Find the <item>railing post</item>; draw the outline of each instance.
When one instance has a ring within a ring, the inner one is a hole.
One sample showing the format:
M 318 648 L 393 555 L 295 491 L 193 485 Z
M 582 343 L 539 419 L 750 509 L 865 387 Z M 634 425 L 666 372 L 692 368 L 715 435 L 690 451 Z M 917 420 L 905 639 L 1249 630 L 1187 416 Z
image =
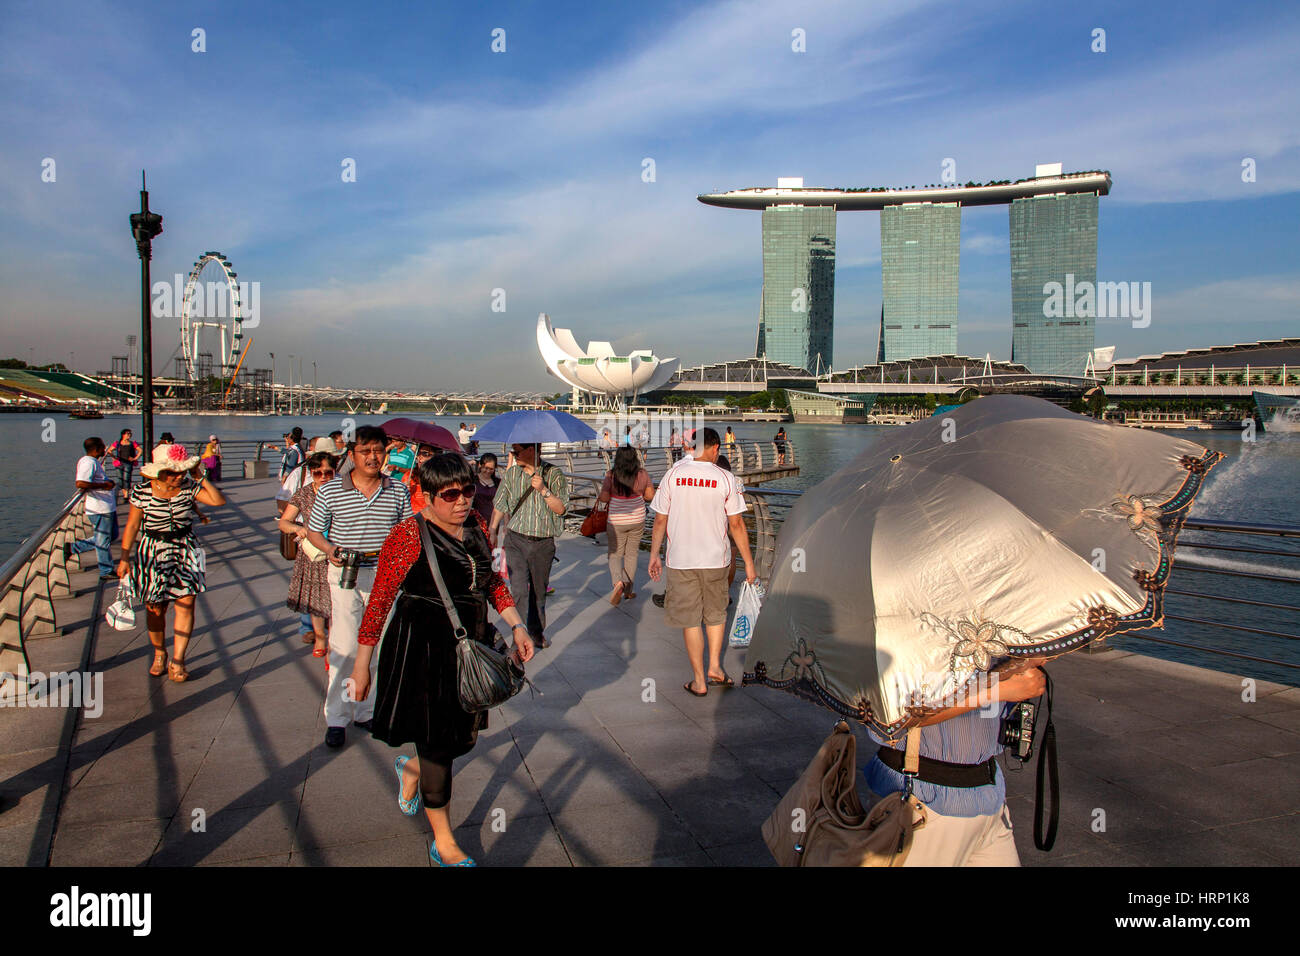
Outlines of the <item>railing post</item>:
M 65 518 L 56 531 L 51 535 L 52 543 L 49 571 L 49 589 L 51 597 L 63 597 L 71 594 L 71 590 L 67 567 L 69 560 L 64 558 L 63 548 L 65 543 L 71 543 L 75 540 L 68 527 L 70 518 Z
M 24 636 L 55 633 L 57 629 L 49 575 L 52 546 L 55 535 L 47 536 L 37 552 L 28 563 L 24 574 L 25 580 L 22 590 L 21 628 Z
M 766 501 L 761 494 L 751 496 L 755 533 L 755 570 L 759 579 L 769 580 L 773 569 L 775 556 L 775 537 L 770 510 Z

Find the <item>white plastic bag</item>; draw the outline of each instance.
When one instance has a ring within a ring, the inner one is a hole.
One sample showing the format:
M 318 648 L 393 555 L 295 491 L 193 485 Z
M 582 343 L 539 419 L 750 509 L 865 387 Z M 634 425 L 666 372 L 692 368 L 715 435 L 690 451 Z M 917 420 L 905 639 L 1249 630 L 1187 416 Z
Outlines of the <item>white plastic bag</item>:
M 107 610 L 105 616 L 107 622 L 112 628 L 122 631 L 132 630 L 136 625 L 136 617 L 132 606 L 133 600 L 129 576 L 120 580 L 116 600 Z
M 736 611 L 729 633 L 728 642 L 730 647 L 744 648 L 750 644 L 765 592 L 760 583 L 751 585 L 747 580 L 742 585 L 736 604 Z

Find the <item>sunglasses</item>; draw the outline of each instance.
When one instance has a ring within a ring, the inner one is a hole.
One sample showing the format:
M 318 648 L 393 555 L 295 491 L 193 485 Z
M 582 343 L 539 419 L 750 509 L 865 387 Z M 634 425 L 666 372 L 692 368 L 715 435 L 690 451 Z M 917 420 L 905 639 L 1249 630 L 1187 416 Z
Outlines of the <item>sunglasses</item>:
M 458 488 L 451 488 L 437 493 L 437 497 L 448 503 L 456 503 L 462 496 L 472 502 L 476 492 L 474 486 L 466 486 Z
M 335 473 L 334 469 L 329 469 L 323 468 L 310 471 L 313 476 L 333 476 Z

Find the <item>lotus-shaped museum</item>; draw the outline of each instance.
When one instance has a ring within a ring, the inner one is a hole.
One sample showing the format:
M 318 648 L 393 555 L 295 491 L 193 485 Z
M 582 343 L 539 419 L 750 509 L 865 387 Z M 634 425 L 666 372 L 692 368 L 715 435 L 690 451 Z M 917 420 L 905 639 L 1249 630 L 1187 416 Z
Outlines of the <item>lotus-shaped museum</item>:
M 628 396 L 651 391 L 664 385 L 679 367 L 678 358 L 659 359 L 649 350 L 637 350 L 626 356 L 617 356 L 608 341 L 590 341 L 585 352 L 579 348 L 570 330 L 553 328 L 548 315 L 542 312 L 538 317 L 537 332 L 538 347 L 549 371 L 570 386 L 594 394 L 611 398 Z

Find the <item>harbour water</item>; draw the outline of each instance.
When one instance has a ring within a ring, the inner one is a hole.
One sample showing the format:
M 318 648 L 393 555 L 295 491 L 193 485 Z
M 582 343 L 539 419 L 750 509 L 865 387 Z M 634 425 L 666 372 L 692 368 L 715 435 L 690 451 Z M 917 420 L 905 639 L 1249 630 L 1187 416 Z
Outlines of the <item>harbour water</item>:
M 132 427 L 140 438 L 139 416 L 105 416 L 102 420 L 76 421 L 62 415 L 20 414 L 0 415 L 0 446 L 9 452 L 0 458 L 0 480 L 7 491 L 8 505 L 0 511 L 0 558 L 9 556 L 25 536 L 73 494 L 73 473 L 85 437 L 96 434 L 110 444 L 124 427 Z M 1226 460 L 1212 472 L 1193 512 L 1194 516 L 1255 523 L 1300 526 L 1300 436 L 1263 434 L 1248 443 L 1236 432 L 1188 432 L 1189 439 L 1224 453 Z M 797 447 L 800 476 L 765 486 L 803 491 L 815 485 L 898 426 L 786 424 L 786 432 Z M 333 413 L 316 416 L 157 416 L 154 434 L 169 431 L 185 442 L 217 434 L 222 440 L 261 439 L 272 441 L 297 424 L 310 436 L 345 427 L 343 414 Z M 1178 566 L 1202 565 L 1228 570 L 1257 569 L 1284 576 L 1300 576 L 1300 541 L 1186 533 L 1184 540 L 1272 549 L 1297 556 L 1268 556 L 1179 548 Z M 1300 642 L 1172 621 L 1154 636 L 1300 664 Z M 1284 633 L 1299 631 L 1296 612 L 1170 595 L 1165 607 L 1169 615 L 1233 623 Z M 1275 604 L 1297 605 L 1300 586 L 1176 569 L 1171 588 Z M 1133 637 L 1116 639 L 1116 645 L 1162 657 L 1291 684 L 1300 684 L 1300 670 L 1248 662 L 1159 644 Z M 730 422 L 735 434 L 743 440 L 769 440 L 780 426 L 775 424 Z M 454 431 L 461 421 L 481 425 L 489 416 L 443 416 L 432 419 Z M 404 413 L 347 416 L 356 424 L 375 424 Z

